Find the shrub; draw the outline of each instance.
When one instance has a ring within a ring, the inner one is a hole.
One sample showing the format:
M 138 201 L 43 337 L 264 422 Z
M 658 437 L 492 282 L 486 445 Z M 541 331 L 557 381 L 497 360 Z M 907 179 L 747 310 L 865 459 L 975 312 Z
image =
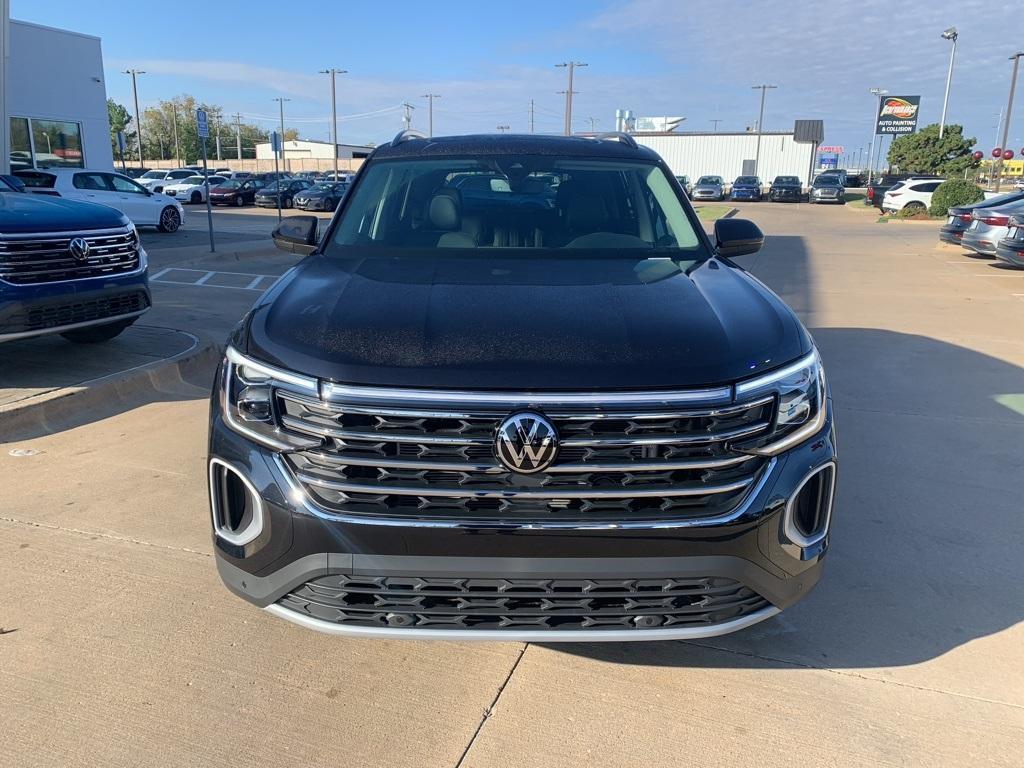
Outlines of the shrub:
M 934 217 L 945 217 L 948 213 L 949 208 L 962 205 L 967 205 L 984 200 L 984 195 L 982 189 L 969 181 L 957 179 L 944 182 L 937 188 L 933 194 L 929 212 Z

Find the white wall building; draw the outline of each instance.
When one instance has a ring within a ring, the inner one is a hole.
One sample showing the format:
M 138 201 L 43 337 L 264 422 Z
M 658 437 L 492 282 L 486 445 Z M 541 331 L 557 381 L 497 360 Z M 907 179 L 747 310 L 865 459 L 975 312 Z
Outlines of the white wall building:
M 28 167 L 59 166 L 113 170 L 113 163 L 100 38 L 13 20 L 9 23 L 9 46 L 2 66 L 6 89 L 7 143 L 11 170 Z
M 693 183 L 702 175 L 718 175 L 730 183 L 739 175 L 755 174 L 754 161 L 757 156 L 757 133 L 689 133 L 633 134 L 637 143 L 651 148 L 662 157 L 676 175 L 687 175 Z M 810 141 L 796 141 L 794 132 L 767 132 L 761 135 L 760 157 L 756 173 L 766 185 L 778 175 L 793 175 L 799 177 L 806 186 L 810 184 L 810 175 L 817 145 Z
M 298 139 L 284 142 L 284 159 L 307 159 L 330 160 L 334 158 L 331 152 L 332 143 L 328 142 Z M 338 143 L 338 155 L 339 159 L 365 158 L 373 151 L 374 147 L 361 145 L 351 145 Z M 270 142 L 256 144 L 256 160 L 274 160 L 274 154 Z

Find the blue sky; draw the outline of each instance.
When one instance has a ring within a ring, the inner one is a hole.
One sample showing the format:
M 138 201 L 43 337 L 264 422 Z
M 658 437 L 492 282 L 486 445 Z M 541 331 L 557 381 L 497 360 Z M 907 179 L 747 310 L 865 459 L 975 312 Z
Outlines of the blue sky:
M 1009 55 L 1024 47 L 1020 34 L 1023 4 L 992 5 L 991 0 L 935 0 L 926 4 L 877 0 L 821 4 L 740 0 L 588 0 L 518 0 L 508 3 L 456 0 L 428 4 L 393 0 L 385 4 L 326 2 L 238 2 L 63 0 L 11 0 L 12 18 L 85 32 L 102 37 L 108 95 L 131 107 L 130 79 L 119 71 L 131 67 L 147 70 L 138 80 L 142 107 L 185 92 L 271 127 L 277 120 L 276 96 L 287 96 L 286 124 L 310 139 L 329 140 L 330 82 L 316 71 L 330 67 L 350 70 L 337 81 L 341 141 L 384 141 L 402 127 L 400 103 L 413 103 L 413 127 L 427 128 L 426 92 L 438 93 L 433 126 L 437 134 L 494 131 L 499 124 L 526 132 L 530 99 L 535 99 L 537 132 L 561 132 L 566 71 L 552 65 L 570 58 L 590 64 L 575 79 L 574 128 L 612 129 L 615 108 L 630 108 L 640 115 L 685 115 L 684 130 L 711 130 L 713 118 L 722 119 L 718 130 L 742 130 L 756 121 L 759 95 L 750 85 L 768 82 L 779 86 L 768 94 L 765 129 L 790 129 L 796 118 L 824 118 L 827 142 L 854 150 L 867 144 L 874 102 L 867 89 L 882 86 L 895 95 L 922 95 L 921 124 L 939 120 L 950 45 L 938 35 L 951 24 L 961 31 L 948 120 L 963 123 L 986 152 L 995 145 L 997 114 L 1005 105 L 1010 81 Z M 1008 143 L 1019 153 L 1024 147 L 1024 92 L 1021 88 Z

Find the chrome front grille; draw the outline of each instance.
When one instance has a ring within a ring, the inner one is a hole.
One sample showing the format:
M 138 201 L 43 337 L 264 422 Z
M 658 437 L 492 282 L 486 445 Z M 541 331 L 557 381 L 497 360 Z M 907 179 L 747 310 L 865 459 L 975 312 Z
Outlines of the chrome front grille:
M 378 403 L 322 399 L 278 389 L 276 403 L 278 421 L 286 431 L 320 438 L 321 446 L 286 454 L 284 464 L 317 507 L 339 514 L 480 521 L 613 523 L 646 520 L 710 519 L 727 514 L 741 503 L 764 469 L 767 460 L 732 451 L 732 442 L 753 439 L 770 429 L 774 414 L 774 397 L 762 397 L 739 404 L 666 406 L 655 402 L 641 405 L 552 404 L 539 409 L 557 428 L 560 449 L 553 464 L 542 471 L 527 474 L 510 470 L 496 459 L 494 443 L 499 423 L 510 414 L 528 409 L 530 402 L 478 403 L 460 405 L 388 400 Z
M 140 268 L 139 241 L 133 229 L 126 227 L 80 235 L 89 244 L 88 255 L 80 259 L 71 254 L 71 241 L 79 235 L 68 233 L 47 237 L 34 234 L 25 236 L 7 235 L 0 237 L 0 279 L 15 284 L 35 284 L 94 277 L 118 275 L 132 272 Z

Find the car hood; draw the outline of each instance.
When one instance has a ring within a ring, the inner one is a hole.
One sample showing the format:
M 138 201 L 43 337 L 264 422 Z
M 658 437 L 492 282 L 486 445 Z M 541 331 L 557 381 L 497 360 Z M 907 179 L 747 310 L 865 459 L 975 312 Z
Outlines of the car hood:
M 246 350 L 256 358 L 319 378 L 364 385 L 509 389 L 593 389 L 690 387 L 726 383 L 787 362 L 809 351 L 811 339 L 791 311 L 770 290 L 743 271 L 713 259 L 687 271 L 669 259 L 614 259 L 334 258 L 313 255 L 280 281 L 250 313 Z
M 11 192 L 0 194 L 0 234 L 81 231 L 112 228 L 126 226 L 130 221 L 121 212 L 107 206 L 39 194 Z
M 777 183 L 773 183 L 770 188 L 777 189 L 797 189 L 801 187 L 801 185 L 797 183 L 791 182 L 781 182 Z
M 722 184 L 696 184 L 694 187 L 695 190 L 704 189 L 714 190 L 722 187 Z
M 759 185 L 751 183 L 733 183 L 733 189 L 747 189 L 754 190 L 759 189 Z

